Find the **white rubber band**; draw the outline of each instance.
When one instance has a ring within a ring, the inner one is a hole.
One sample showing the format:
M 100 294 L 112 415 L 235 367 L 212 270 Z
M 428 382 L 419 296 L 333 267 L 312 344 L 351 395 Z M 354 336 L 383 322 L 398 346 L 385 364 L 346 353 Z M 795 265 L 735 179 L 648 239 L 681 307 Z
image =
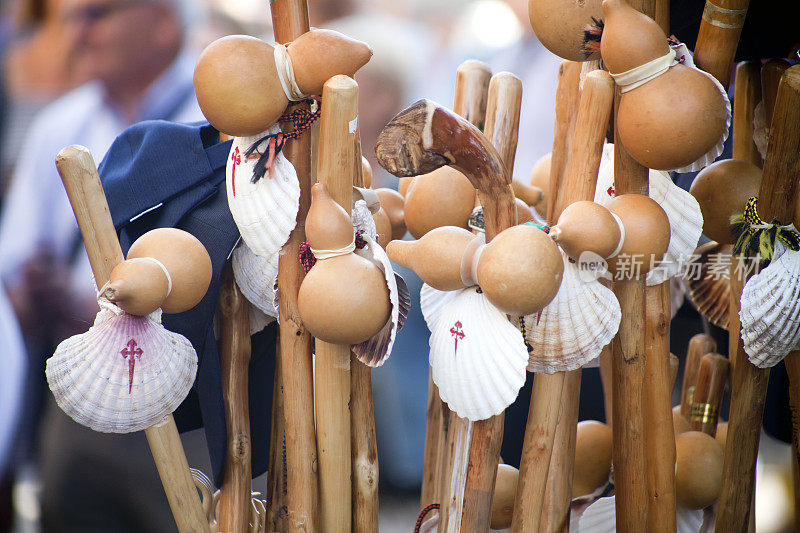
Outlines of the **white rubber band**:
M 668 53 L 661 57 L 655 59 L 644 64 L 624 72 L 617 74 L 610 74 L 620 88 L 622 93 L 632 90 L 663 74 L 672 66 L 677 63 L 676 59 L 676 51 L 670 48 Z
M 348 245 L 343 248 L 336 250 L 318 250 L 313 248 L 309 248 L 314 255 L 317 260 L 327 259 L 328 258 L 345 255 L 351 253 L 355 250 L 355 237 L 352 242 Z
M 290 101 L 301 101 L 309 96 L 303 93 L 297 84 L 291 58 L 285 45 L 277 43 L 274 46 L 274 58 L 279 79 L 286 98 Z
M 604 259 L 611 259 L 617 256 L 621 250 L 624 244 L 625 236 L 625 229 L 623 224 L 620 218 L 616 214 L 612 212 L 611 214 L 614 218 L 619 228 L 620 232 L 620 237 L 619 242 L 616 248 L 611 255 Z
M 477 234 L 470 242 L 466 248 L 461 258 L 460 275 L 463 285 L 467 287 L 478 285 L 477 274 L 477 266 L 481 256 L 486 246 L 485 239 L 485 234 Z
M 160 267 L 164 274 L 168 282 L 168 288 L 167 293 L 165 297 L 170 295 L 173 286 L 171 277 L 169 272 L 163 263 L 156 259 L 152 257 L 142 257 L 142 259 L 148 260 L 154 263 Z

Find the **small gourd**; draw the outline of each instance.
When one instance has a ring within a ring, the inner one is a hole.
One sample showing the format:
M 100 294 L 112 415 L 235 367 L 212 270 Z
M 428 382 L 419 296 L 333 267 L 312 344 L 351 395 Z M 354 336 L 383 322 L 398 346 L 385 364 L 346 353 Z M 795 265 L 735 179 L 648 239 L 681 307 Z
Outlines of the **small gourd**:
M 347 345 L 357 344 L 370 338 L 386 324 L 390 311 L 389 293 L 383 273 L 374 263 L 354 253 L 350 252 L 325 258 L 317 257 L 317 261 L 305 277 L 298 292 L 298 310 L 304 325 L 313 336 L 326 342 Z M 353 242 L 354 233 L 350 217 L 344 209 L 331 198 L 323 184 L 317 183 L 312 188 L 312 204 L 306 219 L 306 234 L 310 247 L 317 251 L 335 251 L 345 249 Z
M 490 529 L 505 529 L 510 527 L 513 519 L 515 498 L 518 483 L 519 473 L 518 469 L 510 465 L 500 463 L 498 466 L 493 494 L 491 503 L 490 520 Z
M 633 158 L 645 167 L 661 170 L 673 170 L 692 164 L 716 145 L 725 133 L 727 114 L 725 99 L 711 78 L 698 70 L 682 64 L 673 64 L 662 74 L 622 94 L 614 123 L 622 143 Z M 604 19 L 601 47 L 603 62 L 612 75 L 621 74 L 665 55 L 670 51 L 665 34 L 655 21 L 629 6 L 622 0 L 604 0 L 602 4 Z
M 160 307 L 166 313 L 180 313 L 197 305 L 207 292 L 212 277 L 212 266 L 209 254 L 200 241 L 188 232 L 173 228 L 159 228 L 147 232 L 137 239 L 128 251 L 127 260 L 115 266 L 110 273 L 109 283 L 102 295 L 128 313 L 143 316 L 153 312 Z
M 550 229 L 550 236 L 571 258 L 578 260 L 581 254 L 586 251 L 590 251 L 606 259 L 610 258 L 618 248 L 622 237 L 618 223 L 610 211 L 604 207 L 592 201 L 579 201 L 571 204 L 564 209 L 559 217 L 557 224 Z
M 475 204 L 475 189 L 467 177 L 457 170 L 449 166 L 444 166 L 428 174 L 415 177 L 412 185 L 408 190 L 405 197 L 404 212 L 405 223 L 409 232 L 418 239 L 434 228 L 442 226 L 453 226 L 467 228 L 468 221 Z
M 592 28 L 602 17 L 601 0 L 528 0 L 530 22 L 533 30 L 540 42 L 552 53 L 564 59 L 572 61 L 582 61 L 598 59 L 598 51 L 593 49 L 586 39 L 587 26 Z
M 601 422 L 592 420 L 588 420 L 577 423 L 575 458 L 572 476 L 572 498 L 590 494 L 608 481 L 611 467 L 612 453 L 612 430 L 610 426 Z
M 441 226 L 431 230 L 418 240 L 413 241 L 393 240 L 386 248 L 387 253 L 392 261 L 412 270 L 426 283 L 436 289 L 444 291 L 460 289 L 465 286 L 461 276 L 461 269 L 462 257 L 470 243 L 478 238 L 468 230 L 452 226 Z
M 624 277 L 630 275 L 634 277 L 645 274 L 662 260 L 669 246 L 670 234 L 669 218 L 659 204 L 647 196 L 636 194 L 625 194 L 616 197 L 607 203 L 606 208 L 619 217 L 624 228 L 625 233 L 622 245 L 618 255 L 609 260 L 609 267 Z
M 208 45 L 199 57 L 194 74 L 194 81 L 197 98 L 204 115 L 215 128 L 228 135 L 242 137 L 259 134 L 277 121 L 289 104 L 276 64 L 274 46 L 254 37 L 239 35 L 230 35 L 217 40 Z M 321 94 L 323 84 L 331 77 L 338 74 L 351 76 L 369 60 L 373 51 L 365 43 L 352 39 L 332 30 L 314 29 L 305 33 L 287 45 L 296 83 L 303 94 Z
M 373 178 L 373 174 L 371 166 L 367 158 L 362 155 L 361 158 L 362 166 L 363 186 L 367 188 L 371 188 Z
M 705 433 L 696 431 L 689 431 L 676 436 L 676 461 L 675 480 L 677 500 L 680 505 L 690 509 L 702 509 L 714 503 L 718 498 L 721 490 L 724 449 L 716 439 Z
M 530 206 L 539 204 L 544 199 L 544 194 L 541 188 L 523 183 L 523 182 L 514 180 L 516 181 L 512 181 L 512 187 L 515 197 L 521 200 Z
M 690 188 L 690 192 L 698 202 L 703 218 L 703 234 L 720 244 L 733 244 L 730 219 L 732 215 L 742 213 L 749 198 L 758 195 L 763 171 L 748 161 L 730 159 L 718 161 L 710 165 L 697 174 Z
M 375 190 L 381 202 L 381 206 L 387 215 L 391 224 L 392 231 L 391 236 L 392 240 L 402 239 L 405 235 L 407 231 L 404 215 L 404 204 L 405 200 L 402 195 L 393 189 L 385 188 L 380 188 Z
M 542 197 L 538 203 L 530 205 L 540 212 L 545 206 L 544 201 L 550 193 L 550 180 L 551 162 L 552 154 L 548 153 L 542 157 L 533 165 L 529 179 L 529 184 L 542 190 Z

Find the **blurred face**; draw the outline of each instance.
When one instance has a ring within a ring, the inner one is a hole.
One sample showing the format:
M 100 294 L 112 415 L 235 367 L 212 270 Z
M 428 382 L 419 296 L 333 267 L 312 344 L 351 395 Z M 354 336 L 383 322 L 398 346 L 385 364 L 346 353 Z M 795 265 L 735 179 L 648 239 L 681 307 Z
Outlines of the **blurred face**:
M 97 79 L 107 84 L 136 83 L 139 79 L 151 77 L 155 64 L 160 69 L 163 65 L 162 55 L 175 53 L 166 50 L 167 38 L 179 32 L 175 18 L 168 9 L 156 2 L 144 0 L 62 0 L 61 13 L 73 45 L 70 63 L 76 74 L 82 78 Z

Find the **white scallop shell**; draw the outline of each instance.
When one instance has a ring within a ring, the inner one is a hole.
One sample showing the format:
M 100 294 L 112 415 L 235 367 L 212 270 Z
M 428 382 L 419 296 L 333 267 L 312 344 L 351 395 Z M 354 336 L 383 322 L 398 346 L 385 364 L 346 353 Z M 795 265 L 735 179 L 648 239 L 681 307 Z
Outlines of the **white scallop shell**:
M 581 275 L 577 265 L 569 261 L 567 254 L 562 251 L 564 271 L 560 288 L 554 299 L 539 314 L 525 316 L 526 339 L 532 349 L 527 367 L 529 371 L 544 373 L 573 370 L 581 367 L 598 357 L 603 347 L 609 344 L 618 330 L 621 318 L 620 305 L 614 293 L 598 281 Z
M 383 328 L 377 333 L 365 341 L 352 346 L 353 351 L 360 361 L 371 367 L 381 366 L 389 357 L 397 332 L 402 329 L 410 309 L 410 294 L 402 277 L 394 272 L 387 254 L 374 239 L 367 234 L 362 235 L 367 244 L 365 248 L 356 250 L 355 253 L 375 263 L 383 272 L 389 291 L 391 310 L 390 316 Z
M 432 331 L 436 320 L 441 309 L 457 295 L 457 291 L 442 291 L 434 288 L 423 282 L 420 292 L 420 303 L 421 311 L 428 327 L 428 329 Z
M 255 254 L 267 257 L 279 252 L 294 228 L 299 207 L 300 189 L 296 172 L 293 166 L 281 152 L 275 158 L 273 165 L 273 178 L 268 173 L 256 182 L 252 184 L 253 170 L 257 161 L 255 158 L 249 160 L 245 157 L 245 153 L 251 145 L 266 134 L 276 133 L 280 130 L 278 125 L 273 125 L 266 133 L 250 137 L 234 138 L 226 169 L 226 187 L 229 207 L 242 237 Z
M 701 236 L 703 220 L 699 205 L 693 196 L 673 183 L 667 172 L 649 169 L 649 196 L 663 208 L 670 222 L 670 240 L 668 249 L 661 263 L 646 274 L 646 284 L 650 286 L 659 284 L 674 276 L 681 274 L 690 260 Z M 594 202 L 605 206 L 615 196 L 614 183 L 614 144 L 604 145 Z
M 781 361 L 789 352 L 800 348 L 800 252 L 787 250 L 760 272 L 749 279 L 743 289 L 740 308 L 741 334 L 745 351 L 753 364 L 761 368 L 769 368 Z M 782 247 L 778 242 L 776 246 L 776 256 Z
M 430 339 L 430 361 L 433 379 L 439 390 L 441 399 L 460 417 L 475 421 L 485 419 L 500 413 L 515 400 L 525 381 L 528 354 L 521 335 L 505 314 L 492 305 L 475 287 L 453 291 L 454 297 L 438 311 Z
M 279 253 L 268 257 L 256 255 L 245 242 L 240 242 L 233 251 L 231 261 L 235 280 L 242 293 L 248 301 L 269 317 L 277 318 L 278 314 L 277 290 L 276 290 L 278 271 Z
M 47 360 L 46 373 L 49 385 L 59 406 L 72 418 L 79 423 L 99 432 L 126 433 L 142 430 L 158 422 L 175 410 L 187 395 L 194 381 L 197 369 L 197 355 L 190 342 L 182 335 L 166 330 L 161 324 L 161 309 L 144 317 L 127 314 L 114 305 L 103 302 L 93 326 L 85 333 L 68 338 L 59 344 L 53 356 Z
M 355 231 L 363 231 L 365 234 L 370 236 L 373 240 L 377 239 L 377 229 L 372 214 L 367 206 L 366 200 L 357 200 L 353 205 L 351 216 L 353 225 Z
M 575 529 L 569 528 L 572 533 L 614 533 L 616 529 L 616 519 L 615 496 L 600 498 L 586 508 L 577 520 L 577 525 Z M 698 533 L 703 523 L 703 510 L 691 510 L 677 505 L 676 510 L 677 533 Z

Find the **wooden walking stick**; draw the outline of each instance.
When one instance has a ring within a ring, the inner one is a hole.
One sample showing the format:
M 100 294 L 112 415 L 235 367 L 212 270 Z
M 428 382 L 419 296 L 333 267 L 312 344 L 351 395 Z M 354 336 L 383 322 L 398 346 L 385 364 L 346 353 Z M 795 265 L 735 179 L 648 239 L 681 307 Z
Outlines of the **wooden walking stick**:
M 70 146 L 60 151 L 56 158 L 56 164 L 80 228 L 97 286 L 101 287 L 108 281 L 110 273 L 114 266 L 123 261 L 123 256 L 94 161 L 88 149 L 81 146 Z M 203 511 L 172 414 L 156 424 L 144 430 L 179 532 L 209 532 L 209 526 Z
M 249 527 L 251 500 L 251 447 L 248 398 L 248 369 L 251 352 L 249 328 L 249 304 L 235 282 L 231 263 L 227 261 L 222 274 L 218 309 L 221 320 L 219 347 L 223 393 L 226 415 L 228 439 L 223 481 L 220 497 L 219 523 L 222 531 L 237 533 L 248 533 Z
M 352 518 L 351 453 L 351 424 L 350 401 L 351 384 L 350 365 L 350 346 L 330 343 L 316 339 L 315 344 L 315 397 L 319 470 L 320 510 L 320 530 L 340 533 L 350 531 Z M 355 144 L 355 127 L 357 119 L 358 86 L 350 77 L 335 76 L 325 83 L 323 94 L 323 105 L 320 125 L 317 173 L 319 182 L 325 185 L 331 197 L 350 214 L 352 207 L 352 187 L 356 171 Z
M 560 66 L 557 79 L 553 149 L 551 157 L 550 178 L 550 195 L 547 199 L 547 220 L 552 223 L 556 223 L 553 214 L 559 204 L 563 205 L 563 201 L 559 197 L 563 181 L 566 175 L 580 97 L 579 83 L 581 70 L 581 63 L 570 61 L 563 61 Z
M 275 374 L 273 383 L 272 420 L 270 438 L 270 454 L 267 484 L 267 523 L 274 531 L 282 533 L 287 530 L 286 518 L 287 508 L 287 475 L 286 452 L 286 439 L 284 413 L 284 393 L 281 379 L 282 373 L 281 367 L 282 363 L 279 341 L 276 346 L 275 361 Z
M 376 152 L 381 165 L 396 176 L 409 176 L 427 173 L 447 163 L 464 173 L 478 190 L 484 212 L 487 241 L 501 231 L 515 224 L 516 218 L 513 194 L 510 185 L 510 178 L 496 150 L 482 133 L 462 118 L 430 101 L 422 100 L 397 115 L 382 131 L 376 145 Z M 458 432 L 460 437 L 468 441 L 459 444 L 461 449 L 470 450 L 469 440 L 475 448 L 470 454 L 462 454 L 464 466 L 468 463 L 477 470 L 467 474 L 468 479 L 464 479 L 463 505 L 458 483 L 454 479 L 453 484 L 456 494 L 451 496 L 452 502 L 443 502 L 440 517 L 440 531 L 479 531 L 488 527 L 492 488 L 498 460 L 500 439 L 494 427 L 501 415 L 474 425 L 477 438 L 470 439 L 469 432 Z M 451 426 L 448 441 L 459 442 L 454 430 Z M 510 128 L 510 119 L 497 123 Z
M 763 161 L 753 140 L 753 122 L 755 105 L 761 100 L 761 91 L 760 64 L 756 62 L 742 62 L 736 68 L 734 95 L 732 143 L 733 158 L 750 162 L 761 168 Z
M 714 76 L 725 88 L 729 86 L 735 54 L 746 15 L 750 0 L 706 0 L 694 52 L 694 60 L 698 67 Z
M 695 389 L 690 422 L 692 430 L 705 432 L 714 438 L 716 432 L 719 412 L 724 390 L 728 377 L 729 363 L 726 357 L 713 353 L 708 353 L 701 358 Z
M 716 342 L 710 335 L 704 334 L 697 334 L 690 339 L 688 347 L 683 376 L 681 400 L 681 414 L 688 421 L 691 415 L 691 406 L 693 399 L 693 394 L 699 367 L 700 360 L 705 354 L 715 352 L 717 348 Z
M 594 70 L 586 75 L 577 110 L 570 156 L 568 160 L 566 177 L 559 188 L 559 202 L 552 214 L 552 220 L 556 221 L 565 207 L 577 201 L 594 199 L 597 179 L 604 141 L 613 103 L 614 83 L 606 71 Z M 557 428 L 547 444 L 552 450 L 542 507 L 539 529 L 547 531 L 561 531 L 568 527 L 570 502 L 572 497 L 572 468 L 574 460 L 581 375 L 581 369 L 564 373 L 561 395 L 548 398 L 538 397 L 530 401 L 560 404 Z M 533 382 L 553 381 L 558 379 L 555 375 L 537 374 Z M 527 502 L 518 499 L 518 503 L 527 507 Z M 527 530 L 521 522 L 518 531 Z M 530 523 L 536 530 L 536 521 Z M 533 488 L 537 486 L 534 479 Z
M 736 362 L 733 367 L 730 415 L 716 528 L 720 531 L 745 531 L 753 511 L 752 502 L 754 483 L 755 465 L 763 413 L 763 406 L 770 369 L 759 369 L 747 360 L 740 337 L 740 330 L 731 330 L 731 336 L 739 341 L 736 351 L 731 353 Z M 796 161 L 800 148 L 800 67 L 796 66 L 786 70 L 779 85 L 771 126 L 770 139 L 759 196 L 759 215 L 765 220 L 791 221 L 794 216 L 800 173 Z
M 318 522 L 317 453 L 314 419 L 314 400 L 311 351 L 312 339 L 300 320 L 297 304 L 297 294 L 304 275 L 299 259 L 299 244 L 305 240 L 304 221 L 310 205 L 311 171 L 310 134 L 306 132 L 283 148 L 283 153 L 296 169 L 301 191 L 296 227 L 281 251 L 279 262 L 279 310 L 281 367 L 284 395 L 284 414 L 286 437 L 288 531 L 316 531 Z M 280 43 L 292 41 L 309 30 L 308 8 L 306 0 L 275 0 L 270 3 L 275 40 Z
M 444 473 L 447 468 L 445 452 L 450 413 L 446 403 L 440 399 L 438 389 L 433 381 L 431 371 L 429 371 L 427 420 L 421 496 L 421 509 L 432 503 L 440 503 L 443 497 L 442 492 Z M 486 105 L 491 71 L 485 63 L 475 60 L 468 60 L 458 66 L 456 77 L 453 111 L 477 127 L 482 128 L 486 115 Z

